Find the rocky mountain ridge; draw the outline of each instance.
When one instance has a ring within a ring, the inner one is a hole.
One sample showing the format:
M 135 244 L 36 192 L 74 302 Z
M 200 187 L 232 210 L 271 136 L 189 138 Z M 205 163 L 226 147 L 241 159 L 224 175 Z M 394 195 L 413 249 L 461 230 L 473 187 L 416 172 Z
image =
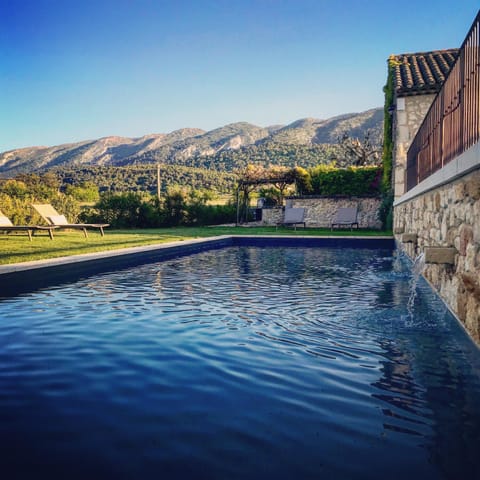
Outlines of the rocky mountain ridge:
M 363 112 L 342 115 L 324 120 L 311 118 L 301 119 L 285 126 L 259 127 L 246 122 L 234 123 L 209 131 L 193 128 L 185 128 L 166 134 L 151 134 L 136 138 L 111 136 L 98 139 L 47 147 L 28 147 L 0 153 L 0 175 L 7 177 L 22 173 L 28 173 L 63 166 L 120 166 L 161 162 L 167 164 L 195 164 L 195 159 L 213 156 L 222 152 L 235 151 L 245 147 L 264 144 L 299 145 L 335 144 L 342 133 L 347 132 L 350 136 L 362 138 L 369 130 L 372 138 L 380 144 L 383 124 L 383 109 L 377 108 Z

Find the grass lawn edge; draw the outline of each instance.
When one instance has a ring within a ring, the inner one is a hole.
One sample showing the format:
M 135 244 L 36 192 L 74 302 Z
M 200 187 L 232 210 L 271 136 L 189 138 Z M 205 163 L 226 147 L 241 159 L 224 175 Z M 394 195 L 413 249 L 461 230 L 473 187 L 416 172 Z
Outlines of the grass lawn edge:
M 46 236 L 37 236 L 30 242 L 26 235 L 10 235 L 0 236 L 0 266 L 13 265 L 71 257 L 76 257 L 89 254 L 110 255 L 125 253 L 125 249 L 159 246 L 176 242 L 183 243 L 187 241 L 226 236 L 281 236 L 304 237 L 363 237 L 367 238 L 378 237 L 392 237 L 392 233 L 387 231 L 361 230 L 335 230 L 310 228 L 294 230 L 290 228 L 259 227 L 174 227 L 159 229 L 114 230 L 108 230 L 103 238 L 96 232 L 91 232 L 86 240 L 80 232 L 64 232 L 55 234 L 55 239 L 51 240 Z

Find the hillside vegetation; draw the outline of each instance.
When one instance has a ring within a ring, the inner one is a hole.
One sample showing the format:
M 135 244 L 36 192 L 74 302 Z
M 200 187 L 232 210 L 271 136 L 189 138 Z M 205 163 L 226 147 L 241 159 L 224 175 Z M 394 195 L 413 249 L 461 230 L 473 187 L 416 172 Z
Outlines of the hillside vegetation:
M 199 129 L 187 128 L 164 134 L 152 134 L 137 138 L 111 137 L 49 147 L 31 147 L 0 153 L 0 176 L 12 177 L 20 173 L 41 172 L 50 169 L 73 168 L 77 169 L 94 166 L 125 166 L 158 164 L 182 166 L 231 172 L 247 163 L 257 162 L 263 165 L 308 166 L 339 160 L 336 145 L 345 132 L 352 137 L 363 138 L 368 131 L 374 143 L 381 144 L 383 111 L 379 108 L 360 113 L 343 115 L 326 120 L 310 119 L 298 120 L 286 126 L 259 127 L 245 122 L 234 123 L 208 132 Z
M 150 164 L 119 167 L 109 166 L 60 167 L 49 170 L 58 180 L 63 191 L 68 185 L 81 185 L 87 183 L 94 183 L 100 192 L 140 192 L 155 193 L 157 189 L 157 165 Z M 187 185 L 194 189 L 202 189 L 211 190 L 221 194 L 231 192 L 237 179 L 237 175 L 231 171 L 227 172 L 218 171 L 202 168 L 160 164 L 160 171 L 161 190 L 165 192 L 168 187 L 175 185 Z
M 329 120 L 303 119 L 286 126 L 262 128 L 243 122 L 232 124 L 207 132 L 196 129 L 183 129 L 167 134 L 153 134 L 134 139 L 113 137 L 53 147 L 35 147 L 6 152 L 0 156 L 0 202 L 2 210 L 17 224 L 34 224 L 40 221 L 29 207 L 36 202 L 50 202 L 71 220 L 92 223 L 104 221 L 117 228 L 147 228 L 210 225 L 249 220 L 251 195 L 261 195 L 269 205 L 282 205 L 284 196 L 293 194 L 314 195 L 381 195 L 380 143 L 383 113 L 379 108 L 359 114 L 342 115 Z M 157 171 L 159 167 L 161 195 L 157 195 Z M 226 202 L 213 202 L 218 195 L 229 198 Z M 237 184 L 241 186 L 237 196 L 235 188 Z

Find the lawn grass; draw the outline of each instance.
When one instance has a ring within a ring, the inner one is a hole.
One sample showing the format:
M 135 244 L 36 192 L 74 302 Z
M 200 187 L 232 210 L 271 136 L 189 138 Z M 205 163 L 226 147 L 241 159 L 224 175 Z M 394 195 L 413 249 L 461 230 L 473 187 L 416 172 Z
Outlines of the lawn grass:
M 199 238 L 223 235 L 270 235 L 327 236 L 331 235 L 340 236 L 353 236 L 357 235 L 368 236 L 391 235 L 391 232 L 384 232 L 373 230 L 336 230 L 309 228 L 305 229 L 300 228 L 295 231 L 291 228 L 259 227 L 184 227 L 152 229 L 118 230 L 107 230 L 104 237 L 94 231 L 89 231 L 89 236 L 86 240 L 81 231 L 55 231 L 53 242 L 46 234 L 38 233 L 30 243 L 27 235 L 14 233 L 8 234 L 0 234 L 0 264 L 7 264 L 66 256 L 86 253 L 103 251 Z

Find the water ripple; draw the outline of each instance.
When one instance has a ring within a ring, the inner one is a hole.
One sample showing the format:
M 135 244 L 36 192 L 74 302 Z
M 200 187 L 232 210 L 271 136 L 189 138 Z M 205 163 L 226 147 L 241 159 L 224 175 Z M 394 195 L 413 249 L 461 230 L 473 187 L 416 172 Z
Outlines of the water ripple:
M 230 248 L 111 273 L 0 302 L 0 443 L 7 461 L 5 468 L 15 468 L 19 478 L 30 473 L 25 455 L 41 474 L 47 472 L 55 457 L 58 478 L 157 478 L 160 471 L 170 478 L 198 477 L 213 478 L 404 478 L 413 472 L 425 479 L 454 478 L 450 473 L 472 479 L 480 470 L 479 461 L 466 440 L 480 437 L 480 357 L 442 305 L 429 294 L 427 285 L 420 282 L 413 316 L 406 311 L 410 275 L 396 266 L 387 251 L 364 250 Z M 447 445 L 463 445 L 452 453 Z M 79 466 L 73 474 L 70 465 Z

